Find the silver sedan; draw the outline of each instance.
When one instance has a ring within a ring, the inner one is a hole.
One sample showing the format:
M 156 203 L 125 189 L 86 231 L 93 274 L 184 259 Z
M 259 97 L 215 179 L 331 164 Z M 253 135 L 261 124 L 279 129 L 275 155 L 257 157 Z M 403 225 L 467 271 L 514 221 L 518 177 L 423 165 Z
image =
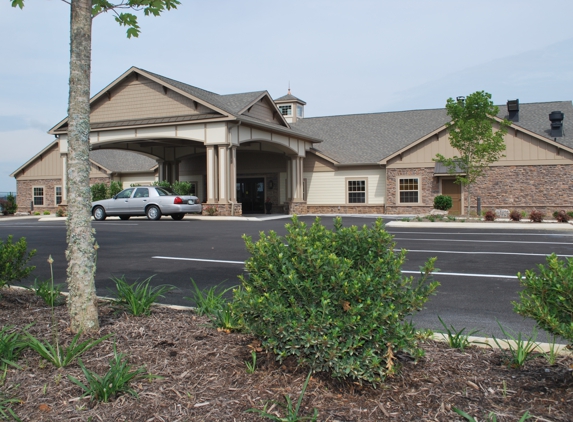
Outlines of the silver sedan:
M 186 213 L 199 213 L 203 210 L 199 199 L 195 196 L 190 196 L 176 195 L 161 187 L 155 186 L 139 186 L 125 189 L 109 199 L 97 201 L 92 203 L 92 214 L 95 220 L 101 221 L 105 220 L 107 216 L 119 216 L 120 219 L 126 220 L 133 216 L 146 216 L 151 220 L 156 220 L 160 219 L 162 215 L 169 215 L 175 220 L 182 220 Z

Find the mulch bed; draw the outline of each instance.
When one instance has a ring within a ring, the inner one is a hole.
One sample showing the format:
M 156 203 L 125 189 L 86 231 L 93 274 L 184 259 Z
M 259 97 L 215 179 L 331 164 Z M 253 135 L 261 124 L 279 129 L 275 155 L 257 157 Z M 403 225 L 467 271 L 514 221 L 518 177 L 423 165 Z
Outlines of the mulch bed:
M 77 363 L 58 370 L 30 350 L 25 350 L 18 363 L 23 369 L 9 368 L 0 390 L 5 395 L 23 400 L 11 407 L 23 421 L 249 421 L 267 420 L 253 413 L 244 413 L 251 408 L 262 409 L 265 404 L 274 400 L 284 404 L 284 395 L 289 394 L 296 402 L 308 372 L 291 361 L 278 364 L 273 356 L 261 351 L 257 352 L 257 370 L 252 374 L 247 374 L 245 361 L 250 361 L 253 348 L 260 350 L 254 338 L 248 335 L 221 332 L 211 328 L 208 319 L 196 316 L 192 312 L 156 307 L 150 317 L 132 317 L 113 308 L 103 301 L 100 306 L 101 336 L 113 332 L 118 352 L 127 353 L 134 368 L 145 366 L 148 372 L 162 378 L 138 380 L 134 386 L 139 398 L 123 394 L 108 403 L 91 402 L 89 398 L 81 398 L 82 390 L 66 378 L 69 374 L 84 382 L 84 377 Z M 573 357 L 560 357 L 556 365 L 550 367 L 542 356 L 527 363 L 523 369 L 512 369 L 505 366 L 499 351 L 474 347 L 462 352 L 449 348 L 444 343 L 428 341 L 423 344 L 426 357 L 417 364 L 405 356 L 401 356 L 402 372 L 377 388 L 348 381 L 333 380 L 321 373 L 312 377 L 303 401 L 303 414 L 310 415 L 313 408 L 318 408 L 320 421 L 464 421 L 451 408 L 456 407 L 483 421 L 490 412 L 495 412 L 498 421 L 517 421 L 527 410 L 533 416 L 532 421 L 573 421 Z M 21 328 L 34 322 L 29 331 L 38 338 L 51 339 L 52 311 L 29 291 L 3 289 L 0 301 L 0 326 L 12 325 Z M 85 366 L 103 376 L 113 355 L 114 340 L 110 338 L 81 356 Z M 61 343 L 68 345 L 71 337 L 66 307 L 62 306 L 55 309 Z M 272 411 L 284 416 L 282 408 L 271 403 Z

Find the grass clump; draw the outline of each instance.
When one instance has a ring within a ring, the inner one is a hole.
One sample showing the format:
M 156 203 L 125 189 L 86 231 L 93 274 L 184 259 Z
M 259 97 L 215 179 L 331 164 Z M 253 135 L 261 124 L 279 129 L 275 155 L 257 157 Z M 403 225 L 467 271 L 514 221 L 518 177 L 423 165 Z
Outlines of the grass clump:
M 450 347 L 458 349 L 462 351 L 471 344 L 469 337 L 479 332 L 479 330 L 472 330 L 467 333 L 464 333 L 465 329 L 456 330 L 453 325 L 447 326 L 441 318 L 439 315 L 438 318 L 446 332 L 441 334 L 448 343 Z
M 117 289 L 117 296 L 116 303 L 124 308 L 130 313 L 135 316 L 146 315 L 150 315 L 151 311 L 151 307 L 160 297 L 164 297 L 164 294 L 175 289 L 175 286 L 167 285 L 161 285 L 154 287 L 150 287 L 150 283 L 152 276 L 140 282 L 135 282 L 129 285 L 124 276 L 120 277 L 112 277 Z
M 438 286 L 438 282 L 430 282 L 435 260 L 431 258 L 421 270 L 422 275 L 418 281 L 401 275 L 401 268 L 406 258 L 406 251 L 394 252 L 395 244 L 392 236 L 385 231 L 382 220 L 378 219 L 371 227 L 343 227 L 341 218 L 334 219 L 334 230 L 329 230 L 322 225 L 318 217 L 310 228 L 295 217 L 286 226 L 287 234 L 284 238 L 271 231 L 267 234 L 261 232 L 259 241 L 255 242 L 248 236 L 244 236 L 246 246 L 251 255 L 245 264 L 249 275 L 240 277 L 243 282 L 242 288 L 235 291 L 235 300 L 232 307 L 247 329 L 262 340 L 263 346 L 275 353 L 279 361 L 292 355 L 314 372 L 328 371 L 333 377 L 354 379 L 376 384 L 398 371 L 397 353 L 406 352 L 419 359 L 424 351 L 418 347 L 416 329 L 405 318 L 421 308 Z
M 69 379 L 84 391 L 83 397 L 90 396 L 93 400 L 101 402 L 107 402 L 116 397 L 122 394 L 129 394 L 138 398 L 137 392 L 130 386 L 131 382 L 139 378 L 146 377 L 146 371 L 143 366 L 133 371 L 125 355 L 117 352 L 114 344 L 114 356 L 109 362 L 110 369 L 102 376 L 86 368 L 81 359 L 78 359 L 78 363 L 86 379 L 86 385 L 73 376 L 68 375 Z

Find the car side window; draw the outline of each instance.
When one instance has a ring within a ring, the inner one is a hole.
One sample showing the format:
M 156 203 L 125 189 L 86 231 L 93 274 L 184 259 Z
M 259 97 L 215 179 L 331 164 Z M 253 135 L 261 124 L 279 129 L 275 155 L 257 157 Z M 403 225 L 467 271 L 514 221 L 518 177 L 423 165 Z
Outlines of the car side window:
M 134 190 L 134 188 L 129 188 L 122 191 L 119 194 L 118 193 L 116 198 L 121 199 L 125 199 L 130 198 Z
M 149 197 L 149 189 L 147 188 L 137 188 L 135 193 L 134 198 L 145 198 Z
M 155 190 L 159 196 L 167 196 L 171 195 L 171 194 L 162 188 L 157 187 Z

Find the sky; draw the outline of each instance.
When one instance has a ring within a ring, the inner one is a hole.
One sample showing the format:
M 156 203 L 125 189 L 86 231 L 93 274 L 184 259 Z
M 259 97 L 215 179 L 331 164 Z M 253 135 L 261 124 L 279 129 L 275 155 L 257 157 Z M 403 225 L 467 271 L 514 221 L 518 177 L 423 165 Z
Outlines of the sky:
M 293 94 L 306 102 L 305 117 L 435 108 L 444 107 L 447 99 L 481 90 L 491 93 L 496 104 L 503 104 L 510 99 L 519 99 L 521 103 L 573 100 L 573 1 L 555 0 L 549 3 L 539 0 L 400 0 L 290 0 L 286 2 L 263 0 L 182 0 L 179 8 L 157 17 L 138 17 L 142 32 L 139 38 L 128 39 L 111 14 L 99 15 L 93 21 L 91 90 L 93 96 L 133 65 L 220 94 L 267 90 L 273 98 L 286 95 L 289 85 Z M 9 0 L 0 0 L 0 181 L 0 192 L 16 191 L 16 181 L 8 176 L 55 139 L 46 132 L 66 116 L 69 72 L 69 5 L 60 0 L 26 0 L 24 10 L 12 8 Z

